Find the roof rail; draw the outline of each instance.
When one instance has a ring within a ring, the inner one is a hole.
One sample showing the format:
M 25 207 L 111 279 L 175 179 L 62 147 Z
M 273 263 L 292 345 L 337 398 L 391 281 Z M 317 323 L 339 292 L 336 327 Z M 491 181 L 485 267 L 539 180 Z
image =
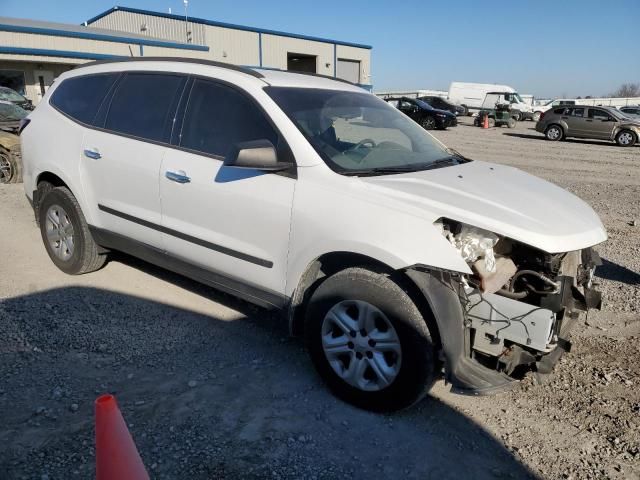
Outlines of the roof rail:
M 159 57 L 145 56 L 143 57 L 123 57 L 110 59 L 100 60 L 79 65 L 74 68 L 81 68 L 89 66 L 115 63 L 136 62 L 161 61 L 187 63 L 199 64 L 223 68 L 236 71 L 250 75 L 256 78 L 264 78 L 263 75 L 250 67 L 246 67 L 227 63 L 203 59 L 182 57 Z
M 263 70 L 276 71 L 311 76 L 316 77 L 323 78 L 336 81 L 349 84 L 355 86 L 360 87 L 360 85 L 342 78 L 338 77 L 310 72 L 305 72 L 290 70 L 285 70 L 273 67 L 248 66 L 244 68 Z

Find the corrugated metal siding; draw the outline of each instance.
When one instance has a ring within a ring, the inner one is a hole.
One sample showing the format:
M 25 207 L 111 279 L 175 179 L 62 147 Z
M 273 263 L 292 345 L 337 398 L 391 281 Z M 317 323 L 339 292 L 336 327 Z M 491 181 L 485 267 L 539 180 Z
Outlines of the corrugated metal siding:
M 207 45 L 210 49 L 210 57 L 212 60 L 241 65 L 248 65 L 255 66 L 259 65 L 259 36 L 256 32 L 251 32 L 211 26 L 205 26 Z
M 119 31 L 148 35 L 151 37 L 160 38 L 182 43 L 186 42 L 186 37 L 185 22 L 176 20 L 141 14 L 120 11 L 115 11 L 91 24 L 92 27 L 103 28 Z M 205 25 L 188 22 L 188 28 L 191 33 L 191 43 L 199 45 L 207 45 L 205 30 Z M 142 24 L 147 26 L 146 31 L 141 31 Z
M 333 58 L 334 45 L 325 43 L 264 34 L 262 36 L 262 44 L 263 50 L 262 55 L 264 67 L 287 70 L 287 53 L 295 53 L 313 55 L 317 56 L 317 71 L 316 73 L 333 76 L 334 71 Z
M 57 50 L 75 52 L 123 56 L 140 56 L 140 47 L 136 44 L 119 43 L 94 40 L 25 33 L 4 32 L 0 31 L 0 45 L 7 47 L 13 47 Z M 158 47 L 144 46 L 144 55 L 185 57 L 198 58 L 208 58 L 208 52 L 176 49 L 165 47 Z

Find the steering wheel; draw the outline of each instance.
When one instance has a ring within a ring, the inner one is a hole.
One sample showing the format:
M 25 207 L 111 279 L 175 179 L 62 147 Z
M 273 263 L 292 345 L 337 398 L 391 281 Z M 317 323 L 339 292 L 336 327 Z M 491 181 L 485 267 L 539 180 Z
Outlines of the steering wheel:
M 352 147 L 350 150 L 356 150 L 368 144 L 369 145 L 373 148 L 377 147 L 375 141 L 369 138 L 367 138 L 362 140 Z

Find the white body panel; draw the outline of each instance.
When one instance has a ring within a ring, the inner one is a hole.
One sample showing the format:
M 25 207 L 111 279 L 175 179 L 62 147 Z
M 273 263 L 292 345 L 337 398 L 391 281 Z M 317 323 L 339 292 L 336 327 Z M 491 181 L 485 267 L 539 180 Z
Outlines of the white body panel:
M 161 236 L 160 232 L 101 210 L 98 206 L 109 208 L 144 221 L 159 224 L 161 220 L 160 200 L 158 179 L 162 157 L 167 147 L 92 129 L 86 129 L 80 156 L 80 179 L 93 225 L 117 233 L 158 248 L 162 248 Z M 83 150 L 93 151 L 101 156 L 97 159 L 89 158 Z
M 626 106 L 635 106 L 640 105 L 640 97 L 628 97 L 626 98 L 592 98 L 588 99 L 584 98 L 580 99 L 556 99 L 541 105 L 534 106 L 534 111 L 539 112 L 544 112 L 552 108 L 560 106 L 561 102 L 573 102 L 572 105 L 599 106 L 608 106 L 620 108 Z
M 268 174 L 254 170 L 223 167 L 221 160 L 181 151 L 168 149 L 163 162 L 160 180 L 160 192 L 162 199 L 162 226 L 218 246 L 221 251 L 174 236 L 165 234 L 163 239 L 166 250 L 176 256 L 200 267 L 220 273 L 272 292 L 282 293 L 284 289 L 291 211 L 296 180 L 278 175 Z M 191 178 L 191 182 L 184 184 L 175 183 L 164 176 L 167 171 L 181 171 Z M 260 264 L 260 260 L 271 263 L 272 267 Z M 234 256 L 234 251 L 246 257 Z M 249 260 L 246 256 L 256 257 Z

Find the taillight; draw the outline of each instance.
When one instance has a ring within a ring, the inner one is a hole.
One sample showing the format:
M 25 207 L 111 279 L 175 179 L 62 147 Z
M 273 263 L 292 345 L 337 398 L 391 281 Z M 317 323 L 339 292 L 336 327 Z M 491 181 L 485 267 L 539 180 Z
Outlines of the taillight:
M 20 135 L 24 129 L 28 126 L 31 121 L 31 120 L 27 118 L 24 118 L 20 120 L 18 131 L 18 135 Z
M 544 117 L 545 113 L 546 112 L 541 112 L 539 117 L 539 121 L 542 121 Z

